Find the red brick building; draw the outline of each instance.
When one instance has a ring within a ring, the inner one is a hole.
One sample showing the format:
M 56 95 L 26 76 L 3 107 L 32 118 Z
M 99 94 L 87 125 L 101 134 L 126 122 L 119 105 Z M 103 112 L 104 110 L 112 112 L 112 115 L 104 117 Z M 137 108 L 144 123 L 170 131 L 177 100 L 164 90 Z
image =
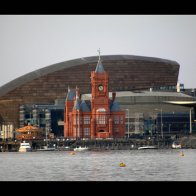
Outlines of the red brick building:
M 64 137 L 67 138 L 103 138 L 124 137 L 125 133 L 125 111 L 121 111 L 118 104 L 115 100 L 115 92 L 112 93 L 112 100 L 109 99 L 109 90 L 108 92 L 109 80 L 108 73 L 104 69 L 99 56 L 99 60 L 95 70 L 91 72 L 92 99 L 88 101 L 81 100 L 81 96 L 79 88 L 72 90 L 68 89 L 68 92 L 65 104 L 64 125 Z

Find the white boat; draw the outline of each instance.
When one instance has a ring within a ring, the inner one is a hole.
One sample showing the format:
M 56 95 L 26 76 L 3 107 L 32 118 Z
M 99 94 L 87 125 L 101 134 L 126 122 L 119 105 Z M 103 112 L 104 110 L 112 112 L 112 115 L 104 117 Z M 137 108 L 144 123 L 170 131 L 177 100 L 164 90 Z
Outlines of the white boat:
M 58 150 L 54 147 L 42 146 L 44 147 L 36 150 L 39 151 L 53 151 Z
M 84 151 L 90 149 L 87 147 L 83 147 L 79 146 L 79 147 L 74 148 L 74 151 Z
M 139 149 L 137 150 L 148 149 L 157 149 L 157 147 L 155 146 L 142 146 L 137 148 Z
M 24 141 L 21 143 L 20 144 L 19 152 L 31 152 L 32 150 L 31 146 L 29 145 L 31 144 Z
M 172 144 L 172 148 L 175 149 L 181 149 L 181 144 L 178 144 L 174 142 Z

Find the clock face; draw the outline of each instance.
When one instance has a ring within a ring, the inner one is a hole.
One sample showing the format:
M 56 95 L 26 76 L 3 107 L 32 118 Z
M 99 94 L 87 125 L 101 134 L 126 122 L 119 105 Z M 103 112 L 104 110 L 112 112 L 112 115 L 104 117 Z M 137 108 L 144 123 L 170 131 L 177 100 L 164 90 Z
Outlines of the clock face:
M 103 85 L 99 85 L 98 87 L 99 91 L 102 91 L 103 89 Z

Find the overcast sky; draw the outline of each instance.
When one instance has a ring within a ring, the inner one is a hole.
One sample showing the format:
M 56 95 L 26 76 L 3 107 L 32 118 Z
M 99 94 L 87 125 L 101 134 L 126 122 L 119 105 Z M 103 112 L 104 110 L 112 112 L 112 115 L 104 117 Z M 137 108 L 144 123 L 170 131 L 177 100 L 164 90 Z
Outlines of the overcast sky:
M 123 54 L 144 56 L 155 57 L 177 61 L 180 65 L 179 82 L 184 84 L 186 88 L 196 88 L 196 15 L 121 15 L 20 15 L 0 15 L 0 86 L 1 86 L 14 79 L 35 70 L 52 64 L 77 58 L 99 55 L 96 49 L 101 48 L 101 55 L 108 55 Z

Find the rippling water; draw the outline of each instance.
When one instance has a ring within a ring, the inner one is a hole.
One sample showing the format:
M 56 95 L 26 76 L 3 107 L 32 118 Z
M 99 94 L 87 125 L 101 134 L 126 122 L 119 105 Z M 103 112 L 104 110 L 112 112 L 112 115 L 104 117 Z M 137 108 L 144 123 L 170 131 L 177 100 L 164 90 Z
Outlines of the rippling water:
M 66 151 L 44 152 L 31 152 L 27 153 L 11 152 L 0 152 L 0 181 L 192 181 L 196 180 L 196 149 L 187 149 L 183 151 L 185 156 L 180 156 L 180 150 L 121 150 L 113 151 L 115 150 L 107 151 L 92 151 L 78 152 L 74 155 L 70 155 L 70 152 Z M 124 162 L 127 167 L 119 167 L 119 162 Z

